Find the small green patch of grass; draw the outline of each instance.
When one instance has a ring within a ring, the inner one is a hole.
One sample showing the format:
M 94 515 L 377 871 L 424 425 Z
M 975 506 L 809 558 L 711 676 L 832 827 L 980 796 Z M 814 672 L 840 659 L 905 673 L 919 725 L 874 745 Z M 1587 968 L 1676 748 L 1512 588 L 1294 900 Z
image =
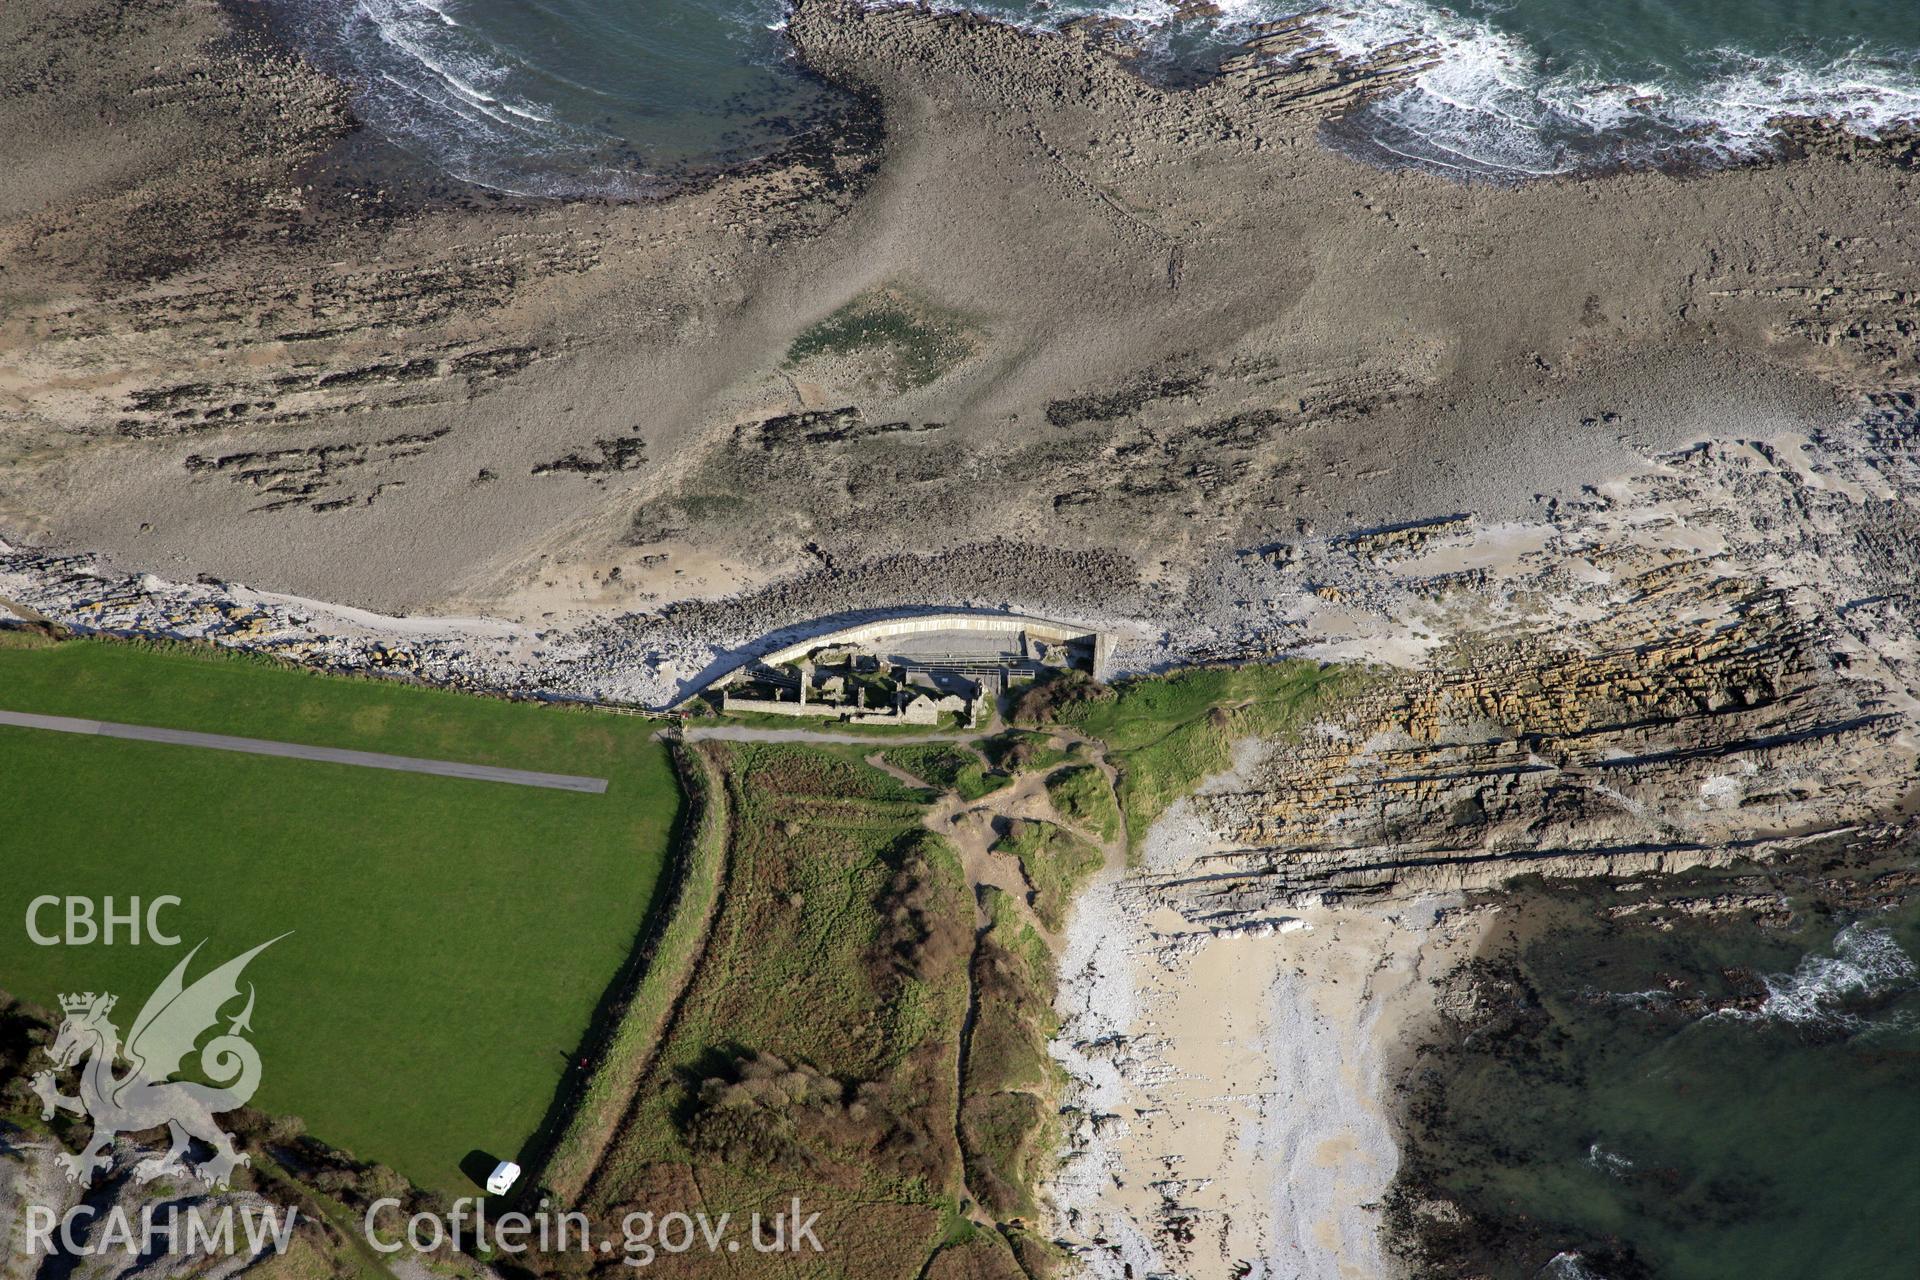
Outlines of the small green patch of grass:
M 884 753 L 883 758 L 893 766 L 943 789 L 953 791 L 966 800 L 978 799 L 1008 784 L 1011 780 L 1003 775 L 989 773 L 978 756 L 966 747 L 944 743 L 928 743 L 893 748 Z
M 1017 729 L 1009 729 L 983 742 L 982 747 L 995 767 L 1011 772 L 1043 771 L 1065 762 L 1079 753 L 1080 743 L 1064 744 L 1048 733 Z
M 10 625 L 0 622 L 0 649 L 28 649 L 49 647 L 59 642 L 35 628 Z
M 815 357 L 877 354 L 889 360 L 891 381 L 901 390 L 927 386 L 972 354 L 973 342 L 962 318 L 893 286 L 866 292 L 802 332 L 791 345 L 786 359 L 791 366 Z
M 943 1248 L 965 1245 L 971 1243 L 981 1234 L 979 1226 L 961 1212 L 958 1202 L 948 1201 L 941 1205 L 941 1225 L 936 1247 Z
M 1085 830 L 1096 833 L 1102 841 L 1110 841 L 1120 834 L 1120 814 L 1105 776 L 1094 765 L 1070 765 L 1058 770 L 1046 779 L 1046 789 L 1055 809 L 1067 820 Z
M 1044 821 L 1016 819 L 992 848 L 1017 856 L 1033 892 L 1033 909 L 1046 928 L 1057 933 L 1064 927 L 1067 910 L 1080 887 L 1102 866 L 1104 860 L 1101 850 L 1058 825 Z
M 1106 744 L 1119 775 L 1117 788 L 1130 841 L 1136 844 L 1165 809 L 1208 777 L 1230 768 L 1234 742 L 1291 731 L 1333 698 L 1349 696 L 1364 687 L 1366 676 L 1358 670 L 1298 660 L 1271 664 L 1198 668 L 1168 676 L 1143 677 L 1119 682 L 1109 689 L 1083 680 L 1062 679 L 1057 690 L 1040 684 L 1022 702 L 1030 712 L 1055 718 Z

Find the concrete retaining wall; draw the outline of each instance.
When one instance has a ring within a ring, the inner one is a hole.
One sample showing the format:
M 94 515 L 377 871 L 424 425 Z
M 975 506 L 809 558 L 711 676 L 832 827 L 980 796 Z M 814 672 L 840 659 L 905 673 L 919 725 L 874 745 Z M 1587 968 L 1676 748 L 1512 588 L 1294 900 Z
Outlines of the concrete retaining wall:
M 872 646 L 876 641 L 898 636 L 947 631 L 1012 633 L 1023 631 L 1034 638 L 1054 644 L 1096 636 L 1095 653 L 1096 676 L 1102 675 L 1106 647 L 1104 637 L 1090 629 L 1022 615 L 965 613 L 921 615 L 866 623 L 813 637 L 765 655 L 757 660 L 771 666 L 798 660 L 817 649 L 842 645 Z
M 736 697 L 728 695 L 725 710 L 793 717 L 828 718 L 837 718 L 845 713 L 846 708 L 833 704 L 817 703 L 805 703 Z

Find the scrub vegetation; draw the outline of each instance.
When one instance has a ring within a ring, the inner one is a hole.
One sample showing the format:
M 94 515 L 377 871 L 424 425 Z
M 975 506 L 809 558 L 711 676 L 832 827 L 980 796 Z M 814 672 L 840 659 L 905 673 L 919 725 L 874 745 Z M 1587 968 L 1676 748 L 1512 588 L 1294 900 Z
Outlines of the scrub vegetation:
M 1067 911 L 1077 890 L 1104 864 L 1101 849 L 1055 823 L 1032 819 L 1013 819 L 993 848 L 1017 857 L 1032 891 L 1032 908 L 1045 927 L 1057 933 L 1064 927 Z
M 821 1217 L 816 1231 L 845 1275 L 912 1275 L 929 1259 L 961 1194 L 961 1164 L 954 1133 L 961 1030 L 967 1009 L 971 905 L 953 848 L 921 826 L 925 795 L 856 760 L 803 745 L 704 743 L 725 783 L 730 844 L 723 896 L 704 953 L 642 1090 L 583 1196 L 588 1212 L 614 1219 L 624 1205 L 737 1213 L 783 1209 L 794 1194 Z M 743 1253 L 730 1258 L 741 1275 L 783 1266 L 783 1259 Z
M 977 753 L 965 746 L 943 743 L 931 743 L 900 747 L 886 751 L 883 757 L 888 763 L 941 789 L 951 791 L 968 800 L 978 799 L 1006 785 L 1011 780 L 1007 775 L 990 772 Z
M 1095 835 L 1103 842 L 1114 840 L 1120 834 L 1120 815 L 1107 780 L 1096 766 L 1085 764 L 1065 767 L 1048 776 L 1045 784 L 1048 795 L 1059 814 L 1080 829 Z
M 997 1221 L 1032 1224 L 1038 1215 L 1033 1190 L 1043 1176 L 1058 1135 L 1059 1068 L 1047 1052 L 1047 1042 L 1058 1027 L 1052 1007 L 1055 970 L 1053 956 L 1003 892 L 987 890 L 988 928 L 974 954 L 972 971 L 978 1021 L 969 1048 L 960 1126 L 970 1186 Z

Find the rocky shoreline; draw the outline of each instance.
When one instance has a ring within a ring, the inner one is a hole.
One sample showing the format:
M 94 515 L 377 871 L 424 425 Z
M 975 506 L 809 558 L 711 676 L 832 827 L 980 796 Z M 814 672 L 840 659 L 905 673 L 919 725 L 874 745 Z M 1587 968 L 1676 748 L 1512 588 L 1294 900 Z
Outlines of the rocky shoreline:
M 1874 400 L 1853 420 L 1810 437 L 1709 441 L 1646 460 L 1582 494 L 1539 499 L 1512 520 L 1460 513 L 1329 537 L 1320 531 L 1227 553 L 1187 584 L 1117 590 L 1138 565 L 1122 552 L 1077 555 L 1008 540 L 846 566 L 833 565 L 728 599 L 683 601 L 646 614 L 576 610 L 568 619 L 399 618 L 221 583 L 119 573 L 92 557 L 51 555 L 16 546 L 0 549 L 0 597 L 74 629 L 205 639 L 341 669 L 379 669 L 501 691 L 668 706 L 745 653 L 779 645 L 839 618 L 945 606 L 1005 608 L 1084 621 L 1116 632 L 1115 670 L 1142 671 L 1212 660 L 1243 661 L 1290 654 L 1418 668 L 1457 643 L 1472 674 L 1402 689 L 1402 716 L 1437 698 L 1463 712 L 1517 698 L 1542 647 L 1578 650 L 1598 681 L 1633 680 L 1664 636 L 1672 664 L 1699 666 L 1703 696 L 1739 722 L 1832 655 L 1840 685 L 1882 687 L 1827 717 L 1838 732 L 1880 739 L 1914 706 L 1917 663 L 1909 637 L 1915 603 L 1902 574 L 1920 546 L 1910 495 L 1920 490 L 1911 447 L 1920 419 L 1909 395 Z M 1754 644 L 1696 641 L 1709 614 L 1752 633 Z M 1772 732 L 1820 738 L 1819 722 L 1799 710 Z M 1004 595 L 955 590 L 963 582 L 993 583 Z M 1586 697 L 1577 687 L 1533 697 Z M 1517 703 L 1507 713 L 1542 714 Z
M 1365 166 L 1324 146 L 1327 122 L 1406 70 L 1306 56 L 1296 27 L 1194 87 L 1150 85 L 1083 30 L 1045 37 L 955 15 L 804 0 L 790 26 L 802 57 L 869 104 L 790 150 L 649 204 L 534 204 L 359 183 L 366 169 L 329 167 L 352 123 L 339 86 L 238 35 L 224 9 L 31 0 L 0 17 L 0 139 L 0 164 L 23 176 L 0 203 L 0 610 L 78 631 L 207 641 L 317 666 L 518 696 L 667 707 L 743 656 L 867 615 L 965 605 L 1057 616 L 1112 631 L 1117 672 L 1301 656 L 1367 666 L 1365 689 L 1300 737 L 1251 745 L 1158 830 L 1142 867 L 1096 885 L 1068 933 L 1061 1059 L 1078 1084 L 1058 1225 L 1097 1274 L 1251 1275 L 1240 1264 L 1283 1257 L 1302 1275 L 1388 1266 L 1381 1244 L 1444 1275 L 1536 1258 L 1546 1234 L 1447 1205 L 1417 1131 L 1429 1095 L 1390 1093 L 1481 1030 L 1530 1016 L 1513 974 L 1529 900 L 1488 897 L 1518 878 L 1601 881 L 1603 927 L 1652 932 L 1728 917 L 1771 928 L 1786 897 L 1847 910 L 1911 895 L 1909 831 L 1920 804 L 1920 340 L 1909 315 L 1920 281 L 1913 142 L 1796 125 L 1781 156 L 1739 171 L 1595 174 L 1508 190 Z M 879 339 L 849 343 L 832 319 L 881 297 L 913 302 Z M 1452 1046 L 1404 1062 L 1390 1052 L 1421 1036 Z
M 1582 1066 L 1567 1062 L 1565 992 L 1543 991 L 1540 955 L 1578 940 L 1602 959 L 1583 1001 L 1600 1010 L 1639 1010 L 1645 1036 L 1678 1038 L 1717 1019 L 1754 1026 L 1787 1021 L 1811 1044 L 1841 1043 L 1862 1026 L 1844 1011 L 1846 1002 L 1883 1002 L 1911 971 L 1911 960 L 1893 949 L 1888 973 L 1875 974 L 1822 960 L 1799 971 L 1822 975 L 1803 990 L 1788 979 L 1710 961 L 1716 951 L 1756 937 L 1798 938 L 1835 919 L 1870 924 L 1911 912 L 1919 886 L 1913 866 L 1916 830 L 1911 823 L 1866 847 L 1821 849 L 1782 865 L 1632 882 L 1540 884 L 1484 905 L 1498 920 L 1472 954 L 1434 972 L 1429 1013 L 1418 1034 L 1402 1044 L 1390 1072 L 1401 1118 L 1400 1165 L 1382 1205 L 1386 1250 L 1407 1274 L 1437 1277 L 1565 1275 L 1626 1279 L 1660 1272 L 1632 1232 L 1598 1232 L 1574 1214 L 1558 1219 L 1500 1206 L 1482 1193 L 1493 1167 L 1514 1164 L 1463 1083 L 1497 1057 L 1506 1072 L 1564 1089 L 1580 1090 Z M 1696 1170 L 1648 1167 L 1595 1141 L 1588 1162 L 1620 1183 L 1629 1202 L 1645 1194 L 1667 1202 L 1664 1213 L 1682 1228 L 1780 1213 L 1759 1170 L 1748 1185 L 1707 1180 Z M 1645 971 L 1643 952 L 1664 957 L 1669 968 Z M 1651 990 L 1620 993 L 1644 980 Z
M 121 14 L 124 58 L 71 85 L 42 76 L 8 110 L 25 125 L 119 115 L 100 140 L 102 172 L 48 173 L 31 208 L 0 209 L 12 307 L 0 329 L 0 416 L 8 431 L 0 526 L 18 547 L 99 553 L 117 572 L 220 579 L 391 613 L 656 615 L 676 605 L 819 589 L 821 572 L 882 584 L 905 559 L 942 562 L 949 600 L 1018 595 L 999 561 L 1039 553 L 1087 560 L 1089 598 L 1141 599 L 1151 627 L 1201 608 L 1227 630 L 1232 555 L 1316 528 L 1343 533 L 1467 510 L 1506 520 L 1566 485 L 1706 434 L 1721 404 L 1806 429 L 1845 421 L 1849 398 L 1908 389 L 1912 347 L 1896 313 L 1916 256 L 1905 226 L 1870 214 L 1903 200 L 1905 149 L 1808 131 L 1775 163 L 1686 179 L 1639 172 L 1494 191 L 1361 167 L 1320 144 L 1321 123 L 1395 73 L 1308 56 L 1292 28 L 1196 87 L 1150 85 L 1081 31 L 1047 36 L 912 9 L 873 12 L 815 0 L 793 14 L 799 56 L 870 100 L 841 131 L 651 205 L 415 201 L 404 189 L 353 191 L 323 167 L 350 120 L 310 70 L 264 62 L 259 97 L 285 142 L 235 168 L 219 97 L 198 96 L 237 46 L 215 10 L 183 26 Z M 964 322 L 968 357 L 926 386 L 892 385 L 867 357 L 795 362 L 794 335 L 860 291 L 897 283 Z M 939 428 L 770 450 L 755 425 L 815 411 Z M 26 9 L 14 45 L 24 66 L 92 56 Z M 628 441 L 621 467 L 554 467 Z M 1013 228 L 997 212 L 1019 190 L 1041 202 Z M 1609 225 L 1672 226 L 1673 236 L 1623 242 Z M 1551 281 L 1525 309 L 1507 307 L 1520 280 Z M 132 208 L 176 209 L 185 239 Z M 759 495 L 778 491 L 771 519 L 745 519 Z M 182 68 L 162 94 L 150 66 Z

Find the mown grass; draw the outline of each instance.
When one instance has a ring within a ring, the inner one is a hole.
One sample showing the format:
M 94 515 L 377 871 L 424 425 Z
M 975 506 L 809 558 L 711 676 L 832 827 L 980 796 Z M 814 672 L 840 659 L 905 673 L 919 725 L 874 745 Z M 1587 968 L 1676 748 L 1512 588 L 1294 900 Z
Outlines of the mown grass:
M 970 355 L 974 347 L 965 322 L 959 316 L 892 286 L 866 292 L 803 331 L 792 343 L 786 356 L 790 366 L 815 357 L 875 353 L 885 355 L 891 363 L 891 379 L 900 390 L 929 386 Z
M 1054 823 L 1037 820 L 1015 819 L 993 847 L 995 851 L 1009 853 L 1018 858 L 1033 893 L 1032 908 L 1047 929 L 1057 933 L 1063 928 L 1073 897 L 1103 864 L 1103 851 Z
M 1152 823 L 1176 800 L 1192 791 L 1203 779 L 1231 767 L 1233 745 L 1244 738 L 1272 736 L 1292 730 L 1332 698 L 1351 695 L 1363 686 L 1365 675 L 1351 668 L 1320 665 L 1307 660 L 1233 667 L 1212 667 L 1119 682 L 1109 691 L 1063 700 L 1057 711 L 1060 721 L 1104 742 L 1119 773 L 1117 788 L 1130 843 L 1138 844 Z
M 1049 798 L 1060 815 L 1082 830 L 1095 833 L 1102 842 L 1114 840 L 1121 832 L 1121 815 L 1106 777 L 1092 764 L 1063 767 L 1047 777 L 1045 785 Z
M 379 681 L 336 678 L 208 649 L 82 640 L 54 643 L 0 631 L 0 707 L 610 778 L 604 796 L 0 726 L 1 878 L 0 985 L 47 1008 L 66 990 L 109 990 L 120 994 L 124 1031 L 144 999 L 196 941 L 208 940 L 194 975 L 263 940 L 293 931 L 254 961 L 246 976 L 259 990 L 252 1025 L 265 1070 L 255 1107 L 300 1116 L 321 1141 L 392 1166 L 423 1187 L 470 1193 L 461 1163 L 471 1150 L 516 1158 L 542 1123 L 609 984 L 630 956 L 661 879 L 681 798 L 653 721 L 511 703 Z M 184 900 L 164 918 L 184 946 L 36 947 L 22 927 L 29 901 L 43 895 Z
M 943 743 L 929 743 L 892 748 L 882 754 L 888 763 L 945 790 L 953 791 L 966 800 L 978 799 L 1008 784 L 1012 780 L 1004 775 L 990 772 L 976 753 L 962 746 Z

